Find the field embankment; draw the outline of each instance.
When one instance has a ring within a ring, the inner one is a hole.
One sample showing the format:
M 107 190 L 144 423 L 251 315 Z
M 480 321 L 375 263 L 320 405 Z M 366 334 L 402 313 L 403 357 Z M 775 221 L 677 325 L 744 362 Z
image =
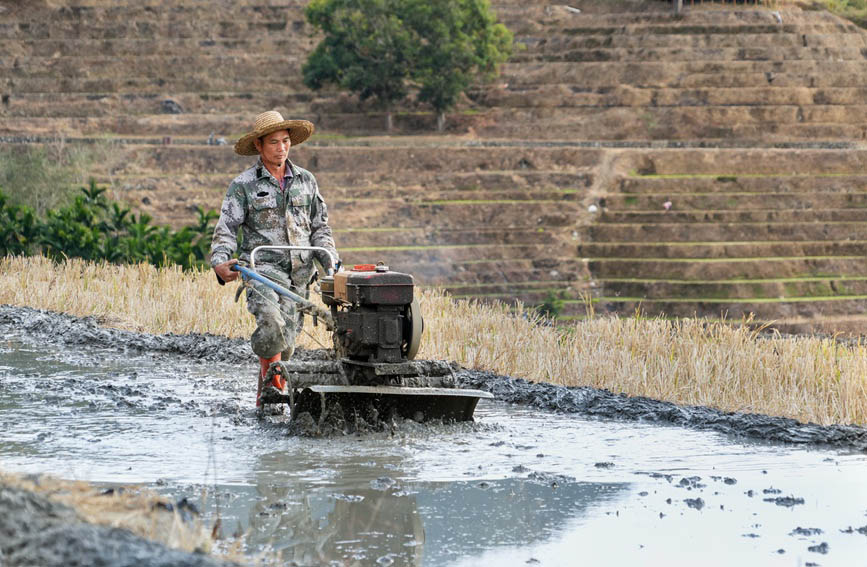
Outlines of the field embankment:
M 419 357 L 455 360 L 465 367 L 559 385 L 586 386 L 689 405 L 708 406 L 726 411 L 760 413 L 822 424 L 866 424 L 867 416 L 867 347 L 861 344 L 842 344 L 828 337 L 761 337 L 748 327 L 691 319 L 672 321 L 655 318 L 594 317 L 557 329 L 532 316 L 515 316 L 507 306 L 454 299 L 432 288 L 420 293 L 427 330 Z M 148 266 L 116 266 L 71 260 L 60 264 L 37 258 L 5 258 L 0 263 L 0 303 L 27 306 L 94 318 L 108 327 L 151 333 L 204 333 L 245 338 L 252 332 L 252 321 L 242 302 L 233 303 L 234 289 L 218 287 L 211 272 L 184 272 L 175 268 L 158 269 Z M 299 338 L 301 346 L 316 348 L 331 344 L 322 326 L 311 328 Z

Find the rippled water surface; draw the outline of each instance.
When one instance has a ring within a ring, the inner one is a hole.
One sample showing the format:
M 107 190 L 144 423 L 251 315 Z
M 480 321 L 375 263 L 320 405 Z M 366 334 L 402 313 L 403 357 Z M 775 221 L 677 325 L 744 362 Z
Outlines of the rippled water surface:
M 270 551 L 303 565 L 644 565 L 866 565 L 867 559 L 867 454 L 746 441 L 714 433 L 630 422 L 592 420 L 483 401 L 476 412 L 476 423 L 431 426 L 405 422 L 386 432 L 326 439 L 289 437 L 280 417 L 260 423 L 252 412 L 254 368 L 85 347 L 60 352 L 25 336 L 7 336 L 0 344 L 0 465 L 5 470 L 41 472 L 102 483 L 142 483 L 176 498 L 199 499 L 206 489 L 205 513 L 210 522 L 220 517 L 224 537 L 244 534 L 248 553 Z

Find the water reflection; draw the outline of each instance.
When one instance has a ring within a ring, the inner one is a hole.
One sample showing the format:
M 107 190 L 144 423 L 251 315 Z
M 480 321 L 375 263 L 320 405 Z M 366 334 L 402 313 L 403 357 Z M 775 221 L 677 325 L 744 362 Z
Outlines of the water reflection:
M 350 456 L 343 462 L 315 462 L 307 455 L 273 452 L 262 457 L 257 464 L 255 482 L 245 497 L 235 499 L 224 513 L 239 520 L 241 530 L 247 533 L 247 541 L 254 548 L 275 550 L 283 561 L 306 565 L 369 565 L 394 562 L 399 565 L 439 565 L 495 547 L 530 545 L 544 541 L 556 534 L 591 507 L 612 499 L 627 488 L 627 484 L 572 482 L 541 477 L 537 480 L 513 478 L 488 481 L 454 482 L 412 482 L 405 484 L 391 477 L 401 468 L 400 458 L 393 456 L 375 461 Z M 324 469 L 336 474 L 325 485 L 296 477 L 320 477 Z

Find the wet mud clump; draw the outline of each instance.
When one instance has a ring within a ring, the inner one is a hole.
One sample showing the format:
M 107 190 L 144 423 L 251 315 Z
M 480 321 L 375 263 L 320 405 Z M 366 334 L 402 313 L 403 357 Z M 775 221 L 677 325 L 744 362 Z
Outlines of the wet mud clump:
M 326 405 L 325 414 L 315 416 L 309 411 L 301 411 L 288 423 L 287 432 L 289 436 L 316 437 L 329 437 L 380 432 L 395 428 L 392 422 L 380 419 L 375 408 L 359 408 L 351 410 L 345 410 L 339 402 L 332 402 Z
M 867 451 L 867 428 L 861 426 L 804 424 L 792 419 L 765 415 L 723 411 L 701 406 L 682 406 L 645 397 L 632 397 L 589 387 L 567 387 L 544 383 L 536 383 L 484 371 L 461 369 L 455 373 L 455 386 L 491 392 L 498 401 L 526 405 L 543 410 L 611 419 L 670 424 L 766 440 L 803 444 L 824 444 Z M 95 317 L 80 318 L 26 307 L 0 306 L 0 327 L 8 332 L 24 333 L 55 344 L 101 346 L 122 351 L 130 350 L 177 355 L 183 358 L 237 364 L 250 363 L 255 360 L 248 341 L 204 334 L 174 335 L 152 335 L 102 327 Z M 383 416 L 370 420 L 366 416 L 348 415 L 342 412 L 329 417 L 328 432 L 383 431 L 390 421 Z M 332 357 L 331 351 L 298 349 L 291 361 L 300 363 L 326 360 Z M 309 419 L 296 425 L 300 433 L 314 433 Z M 315 418 L 319 436 L 327 432 Z
M 806 502 L 803 498 L 791 496 L 782 497 L 766 498 L 762 501 L 773 503 L 779 506 L 790 508 L 798 505 L 802 505 Z
M 335 401 L 329 401 L 326 406 L 326 411 L 323 417 L 318 412 L 301 411 L 291 420 L 285 415 L 271 423 L 279 423 L 287 435 L 301 437 L 337 437 L 355 435 L 384 434 L 388 436 L 417 436 L 421 430 L 428 430 L 446 424 L 441 420 L 426 420 L 422 422 L 393 415 L 383 415 L 373 406 L 347 408 Z M 465 427 L 469 428 L 482 426 L 468 422 Z
M 0 484 L 0 565 L 7 567 L 31 566 L 52 567 L 64 567 L 80 565 L 110 565 L 114 567 L 223 567 L 236 564 L 223 562 L 206 555 L 173 550 L 155 542 L 144 539 L 124 529 L 94 525 L 82 521 L 71 508 L 24 489 Z

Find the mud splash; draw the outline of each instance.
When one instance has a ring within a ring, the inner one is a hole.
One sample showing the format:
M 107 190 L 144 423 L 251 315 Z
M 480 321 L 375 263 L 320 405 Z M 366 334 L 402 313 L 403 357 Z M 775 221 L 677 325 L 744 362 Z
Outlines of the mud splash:
M 587 387 L 565 387 L 541 383 L 531 383 L 525 380 L 486 372 L 463 369 L 457 373 L 458 386 L 491 392 L 499 400 L 546 410 L 601 418 L 677 425 L 762 440 L 801 444 L 825 445 L 867 451 L 867 428 L 858 426 L 804 424 L 792 419 L 764 415 L 722 411 L 702 406 L 683 406 L 644 397 L 633 397 Z M 254 358 L 248 341 L 205 334 L 173 335 L 154 335 L 101 327 L 99 320 L 93 317 L 81 318 L 23 307 L 0 306 L 0 328 L 13 329 L 55 344 L 84 345 L 142 352 L 176 354 L 189 359 L 248 365 Z M 337 416 L 327 432 L 334 434 L 388 429 L 386 425 L 364 423 L 357 429 L 345 426 L 347 420 L 341 416 Z M 298 349 L 292 359 L 299 361 L 329 360 L 330 351 Z M 320 434 L 309 427 L 300 426 L 296 432 L 304 434 Z

